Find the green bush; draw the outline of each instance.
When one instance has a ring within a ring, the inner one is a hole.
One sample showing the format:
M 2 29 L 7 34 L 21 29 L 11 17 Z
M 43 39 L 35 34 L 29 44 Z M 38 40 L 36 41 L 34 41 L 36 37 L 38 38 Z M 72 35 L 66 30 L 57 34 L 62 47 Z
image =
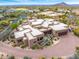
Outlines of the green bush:
M 32 49 L 39 49 L 40 47 L 36 44 L 32 46 Z
M 57 59 L 54 57 L 50 58 L 53 59 Z
M 15 24 L 11 24 L 11 28 L 14 29 L 18 27 L 19 25 L 19 23 L 13 23 Z
M 7 57 L 9 58 L 7 59 L 14 59 L 16 58 L 12 55 Z
M 47 57 L 43 56 L 38 59 L 47 59 L 45 58 Z
M 8 21 L 4 20 L 2 21 L 0 21 L 0 25 L 7 26 L 9 25 L 9 21 L 7 20 Z
M 30 57 L 24 56 L 24 58 L 22 59 L 32 59 Z
M 67 20 L 65 19 L 60 19 L 59 21 L 63 23 L 67 24 Z
M 64 59 L 62 57 L 58 57 L 58 59 Z
M 76 47 L 74 57 L 75 59 L 79 59 L 79 47 Z
M 76 20 L 76 24 L 79 25 L 79 20 Z
M 3 31 L 5 29 L 2 27 L 0 27 L 0 31 Z
M 73 32 L 75 35 L 79 37 L 79 28 L 77 28 L 73 30 Z
M 27 46 L 23 44 L 24 45 L 20 45 L 21 48 L 25 48 Z
M 75 50 L 76 54 L 78 54 L 79 56 L 79 47 L 76 47 L 76 52 Z

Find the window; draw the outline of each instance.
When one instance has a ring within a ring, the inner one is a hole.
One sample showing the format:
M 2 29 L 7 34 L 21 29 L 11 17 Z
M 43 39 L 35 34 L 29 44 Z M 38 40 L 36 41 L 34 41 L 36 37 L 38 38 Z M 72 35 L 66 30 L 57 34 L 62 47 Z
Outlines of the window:
M 22 39 L 19 39 L 18 42 L 22 42 Z

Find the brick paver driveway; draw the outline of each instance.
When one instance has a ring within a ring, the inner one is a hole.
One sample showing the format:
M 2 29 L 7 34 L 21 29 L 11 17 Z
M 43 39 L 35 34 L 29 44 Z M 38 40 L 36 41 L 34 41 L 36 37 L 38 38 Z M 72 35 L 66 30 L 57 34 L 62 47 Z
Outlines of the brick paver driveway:
M 4 52 L 10 54 L 12 54 L 18 57 L 28 56 L 34 58 L 32 59 L 37 59 L 41 56 L 46 56 L 48 59 L 53 56 L 68 56 L 73 54 L 75 50 L 74 50 L 77 45 L 79 45 L 79 38 L 75 36 L 71 33 L 68 33 L 70 34 L 60 37 L 60 39 L 61 39 L 59 43 L 54 46 L 51 47 L 51 46 L 47 48 L 45 48 L 41 50 L 29 51 L 21 49 L 14 48 L 7 45 L 3 43 L 0 43 L 0 52 Z

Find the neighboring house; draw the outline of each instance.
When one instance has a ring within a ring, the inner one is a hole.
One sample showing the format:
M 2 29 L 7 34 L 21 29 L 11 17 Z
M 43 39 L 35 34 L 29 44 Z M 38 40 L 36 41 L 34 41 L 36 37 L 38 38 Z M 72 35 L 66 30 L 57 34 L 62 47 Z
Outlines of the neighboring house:
M 38 15 L 44 15 L 49 16 L 55 19 L 59 19 L 59 17 L 64 15 L 64 13 L 59 12 L 47 11 L 45 12 L 38 13 Z
M 70 12 L 70 10 L 64 9 L 59 9 L 56 11 L 62 13 L 69 12 Z

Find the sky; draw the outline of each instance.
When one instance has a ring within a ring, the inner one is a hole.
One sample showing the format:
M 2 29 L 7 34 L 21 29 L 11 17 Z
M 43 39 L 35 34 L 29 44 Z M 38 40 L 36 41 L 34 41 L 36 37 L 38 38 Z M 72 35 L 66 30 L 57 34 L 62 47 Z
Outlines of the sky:
M 79 4 L 79 0 L 0 0 L 0 5 L 47 5 L 59 3 L 64 2 L 68 4 Z

